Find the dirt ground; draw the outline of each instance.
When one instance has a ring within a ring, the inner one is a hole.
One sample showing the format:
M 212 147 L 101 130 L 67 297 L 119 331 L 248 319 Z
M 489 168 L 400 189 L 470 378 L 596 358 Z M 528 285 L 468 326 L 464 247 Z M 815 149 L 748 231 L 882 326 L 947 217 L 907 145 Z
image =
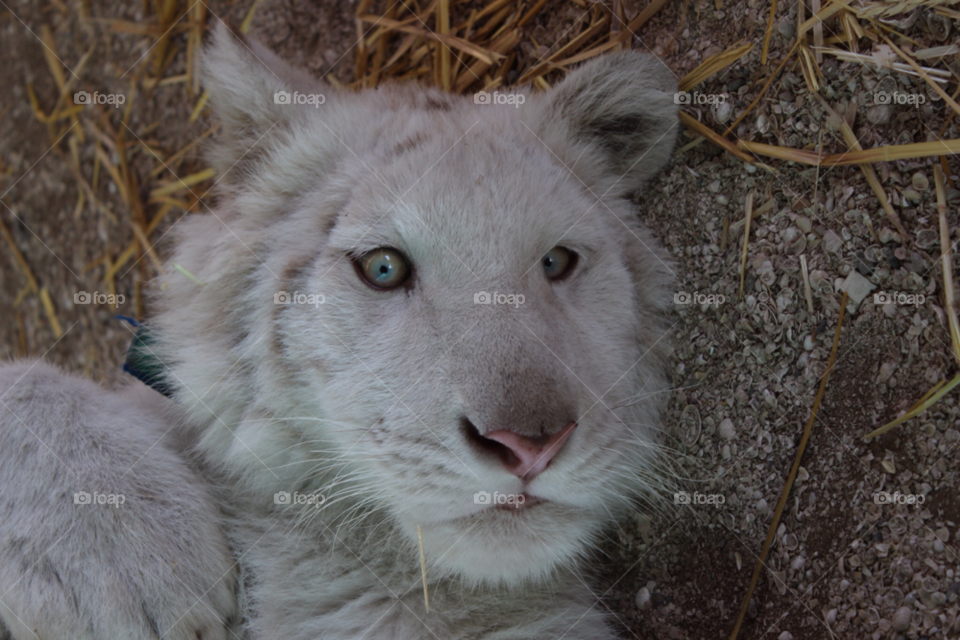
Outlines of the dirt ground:
M 798 476 L 739 637 L 744 639 L 897 638 L 959 638 L 960 407 L 954 390 L 921 416 L 867 444 L 861 437 L 915 404 L 934 384 L 957 374 L 944 304 L 933 168 L 937 158 L 875 163 L 875 169 L 909 237 L 900 237 L 857 165 L 819 168 L 771 160 L 776 173 L 753 167 L 684 131 L 672 164 L 640 200 L 641 216 L 674 256 L 681 291 L 713 304 L 677 304 L 673 387 L 664 422 L 680 489 L 695 498 L 688 505 L 666 496 L 658 508 L 619 525 L 596 560 L 602 580 L 597 602 L 621 620 L 624 637 L 665 640 L 729 638 L 829 357 L 840 307 L 842 281 L 864 279 L 874 287 L 861 303 L 849 303 L 836 359 Z M 117 381 L 131 330 L 114 316 L 149 317 L 141 293 L 153 273 L 152 258 L 137 254 L 116 271 L 115 290 L 103 278 L 134 238 L 133 224 L 152 220 L 158 206 L 131 212 L 112 180 L 94 176 L 96 138 L 110 158 L 123 108 L 81 116 L 85 139 L 75 150 L 81 173 L 95 189 L 100 204 L 77 206 L 80 188 L 64 123 L 43 124 L 32 111 L 28 85 L 47 114 L 59 96 L 40 41 L 47 25 L 66 69 L 91 52 L 75 88 L 106 93 L 127 91 L 160 33 L 127 33 L 110 21 L 152 22 L 152 2 L 2 0 L 0 8 L 0 218 L 39 286 L 47 291 L 63 337 L 57 338 L 48 313 L 6 241 L 0 242 L 0 358 L 39 356 L 108 384 Z M 709 105 L 687 104 L 684 111 L 720 132 L 749 104 L 795 41 L 797 2 L 780 2 L 767 66 L 759 58 L 770 4 L 756 0 L 678 0 L 667 4 L 634 38 L 632 46 L 659 54 L 680 77 L 704 59 L 741 41 L 757 45 L 747 55 L 696 89 L 706 95 L 723 95 L 732 112 Z M 948 105 L 914 77 L 824 57 L 822 99 L 849 121 L 863 148 L 960 137 Z M 289 60 L 345 84 L 355 78 L 356 2 L 269 0 L 258 6 L 250 33 Z M 157 179 L 187 176 L 205 168 L 197 146 L 175 161 L 170 157 L 213 127 L 208 112 L 189 122 L 197 96 L 183 83 L 170 83 L 135 96 L 127 124 L 141 141 L 128 148 L 130 169 L 146 203 L 151 172 L 158 168 L 146 145 L 170 160 Z M 832 152 L 847 151 L 836 120 L 811 93 L 793 57 L 749 116 L 733 130 L 737 139 Z M 508 81 L 584 29 L 585 2 L 553 0 L 526 26 Z M 957 43 L 960 23 L 920 7 L 896 22 L 914 49 Z M 742 301 L 738 298 L 743 232 L 740 226 L 748 193 L 770 209 L 752 221 Z M 957 242 L 960 160 L 947 156 L 950 242 Z M 250 2 L 209 1 L 207 18 L 240 25 Z M 174 208 L 149 236 L 163 259 L 163 234 L 186 212 Z M 944 89 L 956 91 L 960 57 L 955 53 L 926 63 L 955 73 Z M 73 303 L 78 292 L 124 295 L 120 305 Z M 878 504 L 877 492 L 915 496 L 922 504 Z M 924 97 L 907 104 L 878 102 L 880 92 Z M 163 76 L 183 75 L 188 61 L 178 53 Z M 801 256 L 810 271 L 812 314 L 804 291 Z M 624 14 L 632 19 L 647 3 L 624 0 Z M 879 293 L 902 293 L 899 304 L 876 304 Z M 481 2 L 455 4 L 455 20 Z M 372 2 L 367 12 L 383 12 L 383 2 Z

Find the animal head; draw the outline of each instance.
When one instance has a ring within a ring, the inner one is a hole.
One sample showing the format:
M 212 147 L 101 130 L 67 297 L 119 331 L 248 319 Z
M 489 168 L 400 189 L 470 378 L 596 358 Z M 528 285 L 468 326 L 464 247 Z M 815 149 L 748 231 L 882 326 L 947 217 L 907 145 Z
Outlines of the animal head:
M 198 429 L 202 452 L 248 488 L 265 494 L 295 487 L 325 493 L 324 511 L 348 523 L 374 512 L 391 523 L 398 537 L 415 544 L 418 525 L 432 569 L 476 582 L 500 584 L 542 578 L 579 555 L 602 527 L 657 481 L 657 397 L 666 387 L 663 359 L 667 344 L 670 271 L 665 256 L 641 224 L 631 197 L 663 166 L 672 150 L 677 124 L 673 75 L 656 58 L 629 51 L 603 56 L 573 71 L 550 91 L 461 97 L 415 86 L 392 85 L 361 92 L 336 91 L 286 64 L 263 47 L 220 28 L 204 58 L 205 82 L 222 129 L 210 153 L 219 175 L 217 208 L 177 224 L 174 263 L 196 277 L 166 273 L 154 324 L 159 354 L 170 369 L 169 381 Z

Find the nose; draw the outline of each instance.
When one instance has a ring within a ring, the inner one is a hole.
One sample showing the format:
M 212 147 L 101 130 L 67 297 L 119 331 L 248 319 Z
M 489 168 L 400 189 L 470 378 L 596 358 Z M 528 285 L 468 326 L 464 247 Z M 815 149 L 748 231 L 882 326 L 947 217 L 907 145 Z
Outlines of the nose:
M 535 437 L 526 436 L 507 430 L 497 430 L 482 434 L 481 438 L 494 444 L 493 448 L 508 471 L 525 481 L 530 481 L 545 470 L 577 426 L 576 421 L 571 421 L 560 430 L 552 434 Z

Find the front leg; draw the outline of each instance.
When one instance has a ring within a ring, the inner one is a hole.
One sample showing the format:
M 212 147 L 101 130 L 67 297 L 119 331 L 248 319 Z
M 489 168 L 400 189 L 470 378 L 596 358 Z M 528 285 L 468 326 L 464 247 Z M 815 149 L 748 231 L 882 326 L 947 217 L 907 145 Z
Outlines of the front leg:
M 164 410 L 165 399 L 145 388 L 109 393 L 87 380 L 66 376 L 44 363 L 21 363 L 0 367 L 0 619 L 13 640 L 70 638 L 86 640 L 125 639 L 205 640 L 226 639 L 228 626 L 237 615 L 234 564 L 219 525 L 219 510 L 201 479 L 160 438 L 172 425 Z

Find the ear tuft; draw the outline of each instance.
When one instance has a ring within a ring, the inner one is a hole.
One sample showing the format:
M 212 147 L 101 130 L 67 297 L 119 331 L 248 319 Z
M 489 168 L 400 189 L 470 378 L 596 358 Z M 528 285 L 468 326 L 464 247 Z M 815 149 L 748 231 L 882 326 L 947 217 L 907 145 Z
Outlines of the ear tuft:
M 676 77 L 663 62 L 654 56 L 631 51 L 625 51 L 599 57 L 570 73 L 547 97 L 548 104 L 543 126 L 552 128 L 559 123 L 567 136 L 578 142 L 586 142 L 597 150 L 606 171 L 615 175 L 617 192 L 625 195 L 637 191 L 666 164 L 672 151 L 678 131 L 677 105 L 673 97 L 677 90 Z
M 222 130 L 216 145 L 212 149 L 212 161 L 221 176 L 232 167 L 232 173 L 242 175 L 244 166 L 233 166 L 243 160 L 243 164 L 250 164 L 260 154 L 255 147 L 266 148 L 268 135 L 280 134 L 304 114 L 301 106 L 276 101 L 275 95 L 285 92 L 290 94 L 294 92 L 324 94 L 328 93 L 322 83 L 305 72 L 291 66 L 258 42 L 233 31 L 220 20 L 214 28 L 211 42 L 204 50 L 202 56 L 203 85 L 210 93 L 210 103 L 213 111 L 222 124 Z

